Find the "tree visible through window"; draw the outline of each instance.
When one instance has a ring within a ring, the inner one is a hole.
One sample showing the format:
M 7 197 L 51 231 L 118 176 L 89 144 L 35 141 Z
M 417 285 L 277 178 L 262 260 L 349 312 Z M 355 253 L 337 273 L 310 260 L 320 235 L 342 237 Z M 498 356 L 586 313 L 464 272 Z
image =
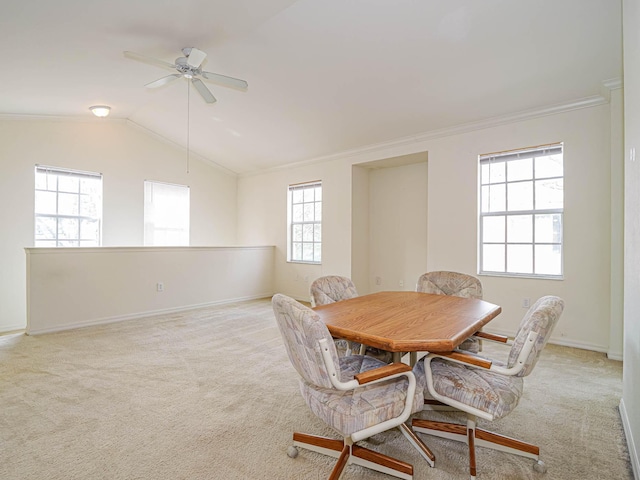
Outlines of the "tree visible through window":
M 561 143 L 547 146 L 480 156 L 480 223 L 479 228 L 480 250 L 479 273 L 524 276 L 563 277 L 563 148 Z
M 288 244 L 288 260 L 294 262 L 321 263 L 321 231 L 322 209 L 322 189 L 321 182 L 315 182 L 288 186 L 288 217 L 289 221 Z
M 35 247 L 54 247 L 101 246 L 102 197 L 102 175 L 98 173 L 85 172 L 63 169 L 55 167 L 35 166 Z

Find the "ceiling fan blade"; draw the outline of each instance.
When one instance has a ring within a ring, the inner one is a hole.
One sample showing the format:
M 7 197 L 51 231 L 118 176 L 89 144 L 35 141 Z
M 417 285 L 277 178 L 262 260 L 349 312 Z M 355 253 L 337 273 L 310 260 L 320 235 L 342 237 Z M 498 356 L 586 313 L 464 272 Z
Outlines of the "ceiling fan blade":
M 175 69 L 175 65 L 164 61 L 143 55 L 128 51 L 124 51 L 123 53 L 125 57 L 138 61 L 152 65 L 170 69 Z
M 149 83 L 144 86 L 147 88 L 155 88 L 163 86 L 183 76 L 180 74 L 172 74 L 167 76 L 166 76 L 159 79 L 155 81 Z
M 209 90 L 200 79 L 196 78 L 192 78 L 192 84 L 207 103 L 215 103 L 216 99 Z
M 203 78 L 213 83 L 223 86 L 233 88 L 238 90 L 245 91 L 248 89 L 248 83 L 243 80 L 219 74 L 208 72 L 203 71 L 201 74 Z
M 204 52 L 195 48 L 191 48 L 191 50 L 187 58 L 188 65 L 194 68 L 198 68 L 202 63 L 207 56 L 208 55 Z

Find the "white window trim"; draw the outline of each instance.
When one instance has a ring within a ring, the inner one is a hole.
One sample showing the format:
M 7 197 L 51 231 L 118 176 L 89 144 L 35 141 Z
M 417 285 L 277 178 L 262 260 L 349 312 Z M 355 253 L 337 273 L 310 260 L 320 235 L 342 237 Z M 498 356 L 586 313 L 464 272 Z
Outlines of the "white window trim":
M 322 260 L 318 261 L 313 261 L 293 259 L 293 235 L 294 225 L 315 224 L 320 224 L 322 227 L 322 220 L 309 222 L 294 222 L 292 217 L 293 213 L 293 200 L 292 195 L 294 190 L 298 189 L 315 188 L 320 187 L 322 190 L 322 181 L 315 181 L 288 185 L 287 196 L 287 262 L 292 263 L 308 264 L 313 265 L 318 265 L 322 264 Z M 313 245 L 320 244 L 320 249 L 322 249 L 322 239 L 318 242 L 314 240 L 311 242 Z M 324 194 L 323 199 L 318 202 L 322 205 L 323 204 Z M 302 242 L 306 244 L 310 242 Z
M 72 215 L 60 214 L 58 208 L 59 197 L 60 193 L 83 195 L 81 192 L 61 192 L 58 185 L 55 190 L 43 190 L 34 185 L 34 196 L 37 191 L 52 192 L 56 192 L 56 213 L 39 213 L 34 210 L 34 243 L 40 241 L 48 241 L 35 238 L 35 231 L 38 218 L 55 218 L 57 226 L 57 219 L 77 219 L 79 223 L 78 229 L 79 238 L 75 239 L 63 239 L 59 238 L 59 229 L 56 225 L 55 239 L 48 240 L 56 243 L 55 247 L 49 248 L 60 248 L 58 242 L 77 242 L 78 244 L 68 248 L 78 248 L 82 246 L 81 221 L 86 220 L 97 221 L 98 236 L 96 240 L 99 247 L 102 245 L 102 183 L 103 177 L 102 173 L 93 172 L 41 165 L 35 165 L 34 175 L 40 173 L 57 175 L 57 177 L 66 176 L 77 178 L 87 178 L 100 180 L 100 186 L 99 201 L 96 206 L 97 214 L 95 217 L 80 214 L 76 215 Z
M 508 197 L 505 198 L 505 211 L 482 212 L 482 186 L 487 184 L 483 184 L 481 166 L 496 161 L 505 161 L 543 156 L 552 153 L 561 153 L 564 157 L 564 147 L 562 143 L 548 145 L 495 153 L 480 155 L 478 165 L 479 188 L 478 193 L 478 275 L 489 276 L 557 280 L 564 280 L 564 200 L 563 208 L 549 209 L 535 209 L 535 193 L 534 197 L 534 210 L 508 211 Z M 505 271 L 507 267 L 507 245 L 531 245 L 533 264 L 535 269 L 535 245 L 560 245 L 560 274 L 556 275 L 548 274 L 506 272 L 500 272 L 488 270 L 483 270 L 483 245 L 500 244 L 505 245 Z M 558 214 L 561 219 L 563 232 L 560 238 L 560 242 L 535 242 L 535 217 L 532 226 L 532 242 L 509 242 L 505 235 L 505 242 L 483 242 L 483 218 L 494 216 L 504 216 L 506 223 L 508 216 L 529 215 L 544 215 L 547 214 Z M 532 179 L 509 181 L 505 178 L 504 185 L 536 180 L 534 168 Z M 545 180 L 564 179 L 564 170 L 562 176 L 539 178 Z
M 189 246 L 191 241 L 190 230 L 190 187 L 186 185 L 176 184 L 151 180 L 144 180 L 144 209 L 143 218 L 144 224 L 143 245 L 148 246 Z M 180 242 L 176 244 L 172 243 L 161 242 L 154 237 L 155 230 L 162 231 L 166 231 L 170 229 L 151 229 L 149 226 L 151 222 L 149 217 L 150 213 L 146 209 L 151 207 L 153 200 L 147 202 L 147 190 L 153 191 L 153 186 L 166 186 L 179 188 L 186 190 L 187 202 L 187 211 L 183 220 L 185 224 L 185 228 L 174 228 L 173 230 L 181 232 L 186 232 L 186 242 Z

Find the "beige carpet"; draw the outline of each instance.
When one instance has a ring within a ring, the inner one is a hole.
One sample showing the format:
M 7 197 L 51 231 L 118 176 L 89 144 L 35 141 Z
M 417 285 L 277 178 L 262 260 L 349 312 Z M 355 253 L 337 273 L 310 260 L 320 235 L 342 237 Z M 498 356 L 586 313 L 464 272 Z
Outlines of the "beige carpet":
M 335 435 L 310 413 L 299 394 L 296 374 L 288 361 L 267 299 L 33 337 L 18 335 L 0 337 L 0 479 L 68 480 L 75 479 L 327 479 L 334 460 L 302 449 L 296 460 L 285 455 L 294 430 L 331 436 Z M 540 444 L 549 471 L 544 475 L 533 472 L 531 460 L 478 448 L 479 479 L 633 479 L 617 407 L 621 394 L 621 363 L 607 360 L 603 354 L 550 345 L 525 385 L 525 395 L 515 412 L 505 419 L 480 426 Z M 468 479 L 466 446 L 432 437 L 422 437 L 437 455 L 436 468 L 429 468 L 397 430 L 375 436 L 371 447 L 414 464 L 416 479 Z M 350 465 L 344 479 L 387 479 L 392 478 Z M 500 352 L 498 345 L 484 351 Z

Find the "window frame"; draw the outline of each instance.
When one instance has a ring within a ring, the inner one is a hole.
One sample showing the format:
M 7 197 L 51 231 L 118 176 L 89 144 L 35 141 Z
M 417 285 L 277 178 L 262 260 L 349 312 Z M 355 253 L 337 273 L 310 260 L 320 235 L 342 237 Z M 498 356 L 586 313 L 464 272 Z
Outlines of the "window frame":
M 191 225 L 191 193 L 190 186 L 152 180 L 144 180 L 143 185 L 143 245 L 152 247 L 155 246 L 190 246 L 191 240 L 191 233 L 190 229 Z M 185 216 L 186 228 L 162 228 L 154 227 L 152 232 L 167 232 L 171 231 L 186 232 L 186 243 L 156 243 L 155 235 L 150 235 L 150 229 L 148 225 L 152 224 L 156 218 L 148 218 L 152 216 L 156 217 L 156 213 L 146 210 L 153 204 L 153 200 L 148 201 L 147 196 L 147 192 L 150 188 L 151 195 L 153 195 L 153 186 L 178 187 L 186 191 L 186 201 L 187 211 Z
M 478 275 L 559 280 L 564 279 L 564 183 L 565 178 L 564 169 L 564 144 L 560 142 L 552 144 L 480 155 L 478 157 Z M 562 204 L 560 208 L 536 208 L 536 182 L 543 181 L 562 181 Z M 549 246 L 559 248 L 559 273 L 536 273 L 536 251 L 538 246 Z M 532 209 L 509 210 L 509 186 L 525 182 L 531 182 Z M 531 273 L 509 271 L 509 247 L 519 245 L 531 246 Z M 559 240 L 547 241 L 536 240 L 536 216 L 550 215 L 552 222 L 555 218 L 559 219 Z M 531 217 L 531 241 L 509 241 L 508 233 L 509 217 Z M 536 176 L 536 158 L 559 154 L 562 158 L 562 169 L 560 175 L 542 176 Z M 504 245 L 504 271 L 489 270 L 485 268 L 484 259 L 484 249 L 485 245 Z M 489 192 L 492 185 L 504 185 L 504 195 L 500 197 L 504 202 L 504 209 L 500 210 L 483 212 L 484 200 L 483 187 L 489 187 Z M 500 241 L 484 241 L 484 219 L 490 217 L 504 217 L 504 239 Z M 509 180 L 508 175 L 509 162 L 531 158 L 531 176 L 523 179 Z M 504 180 L 493 182 L 490 177 L 487 183 L 483 183 L 483 165 L 505 162 Z
M 322 264 L 322 211 L 323 197 L 322 180 L 289 185 L 287 191 L 287 262 L 316 265 Z M 313 203 L 313 208 L 314 216 L 313 220 L 294 221 L 294 205 Z M 319 201 L 314 190 L 314 199 L 310 201 L 294 202 L 294 191 L 301 191 L 320 188 L 320 197 Z M 304 248 L 305 244 L 311 244 L 313 253 L 314 260 L 303 260 L 304 256 Z M 313 225 L 313 236 L 312 240 L 304 240 L 304 231 L 305 225 Z M 297 243 L 301 244 L 301 258 L 294 258 L 294 250 Z M 302 239 L 297 242 L 295 232 L 297 226 L 301 226 L 301 233 Z M 316 227 L 320 230 L 320 239 L 316 241 L 315 237 Z M 318 203 L 319 205 L 319 219 L 316 217 L 318 213 Z M 316 254 L 319 250 L 319 258 Z
M 41 248 L 88 248 L 102 246 L 103 198 L 103 177 L 102 173 L 84 171 L 59 167 L 40 165 L 36 164 L 34 171 L 34 246 Z M 38 238 L 38 218 L 54 218 L 56 226 L 54 239 L 46 239 Z M 38 212 L 38 192 L 55 193 L 55 213 Z M 60 213 L 60 195 L 77 195 L 77 203 L 78 215 Z M 61 238 L 59 220 L 77 220 L 77 238 Z M 55 189 L 45 188 L 47 189 L 38 188 L 38 174 L 55 175 L 56 179 Z M 82 226 L 85 221 L 97 222 L 97 237 L 89 239 L 82 237 Z M 95 216 L 81 214 L 83 202 L 82 197 L 93 197 L 96 212 Z M 68 177 L 78 179 L 78 191 L 61 190 L 60 177 Z M 99 180 L 99 186 L 96 192 L 90 193 L 82 192 L 81 179 Z M 42 242 L 56 243 L 54 245 L 43 245 Z M 61 243 L 75 243 L 75 245 L 61 245 Z

